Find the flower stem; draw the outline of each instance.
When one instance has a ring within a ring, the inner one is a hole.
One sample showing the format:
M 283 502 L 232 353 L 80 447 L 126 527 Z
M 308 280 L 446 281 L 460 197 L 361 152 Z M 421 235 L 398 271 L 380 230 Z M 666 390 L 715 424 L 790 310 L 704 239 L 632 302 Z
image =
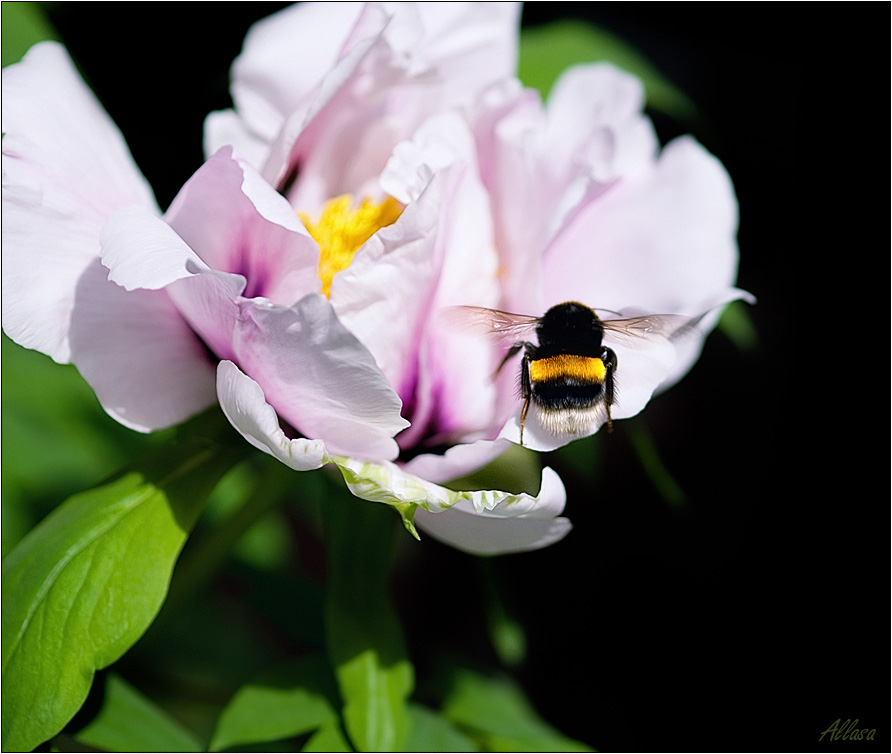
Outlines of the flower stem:
M 328 651 L 344 703 L 343 712 L 345 727 L 356 749 L 360 751 L 400 751 L 407 735 L 409 722 L 406 702 L 414 684 L 414 670 L 408 659 L 401 626 L 389 595 L 388 575 L 397 533 L 397 520 L 388 506 L 341 495 L 332 497 L 323 508 L 328 545 L 329 578 L 325 614 Z

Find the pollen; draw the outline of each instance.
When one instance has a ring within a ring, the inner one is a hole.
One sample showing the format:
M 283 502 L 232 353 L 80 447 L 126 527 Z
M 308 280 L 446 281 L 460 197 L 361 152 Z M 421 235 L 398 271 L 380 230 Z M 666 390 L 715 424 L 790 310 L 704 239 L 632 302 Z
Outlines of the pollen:
M 601 358 L 584 357 L 568 354 L 563 354 L 556 356 L 533 360 L 530 364 L 530 379 L 534 382 L 545 382 L 570 379 L 574 379 L 590 383 L 602 383 L 606 376 L 606 368 Z
M 337 273 L 349 268 L 357 251 L 377 231 L 394 223 L 399 218 L 404 206 L 392 197 L 387 197 L 379 203 L 366 198 L 359 207 L 354 207 L 352 196 L 344 194 L 327 202 L 317 222 L 313 223 L 305 213 L 298 213 L 310 234 L 319 246 L 320 256 L 317 274 L 322 284 L 321 293 L 330 298 L 332 280 Z

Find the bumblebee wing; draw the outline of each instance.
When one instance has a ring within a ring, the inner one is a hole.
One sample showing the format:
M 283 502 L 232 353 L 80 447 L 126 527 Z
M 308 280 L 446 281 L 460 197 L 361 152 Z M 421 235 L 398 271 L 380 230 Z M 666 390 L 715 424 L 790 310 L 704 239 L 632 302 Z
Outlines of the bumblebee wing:
M 620 340 L 633 347 L 636 343 L 663 338 L 673 341 L 682 339 L 686 336 L 695 332 L 696 325 L 702 320 L 704 315 L 689 317 L 682 315 L 660 314 L 653 314 L 622 319 L 602 320 L 604 329 Z
M 450 322 L 462 328 L 484 333 L 502 343 L 510 345 L 527 339 L 539 323 L 540 318 L 535 316 L 514 314 L 507 312 L 482 307 L 466 306 L 446 307 L 444 313 Z

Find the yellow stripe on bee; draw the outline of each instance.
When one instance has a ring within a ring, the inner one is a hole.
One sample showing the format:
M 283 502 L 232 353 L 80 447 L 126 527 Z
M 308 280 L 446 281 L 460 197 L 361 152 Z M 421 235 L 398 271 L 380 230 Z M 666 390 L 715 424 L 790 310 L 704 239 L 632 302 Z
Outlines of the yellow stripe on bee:
M 530 379 L 534 382 L 545 382 L 553 380 L 571 378 L 589 382 L 603 382 L 606 376 L 606 367 L 600 358 L 578 356 L 565 354 L 541 359 L 535 359 L 530 362 Z

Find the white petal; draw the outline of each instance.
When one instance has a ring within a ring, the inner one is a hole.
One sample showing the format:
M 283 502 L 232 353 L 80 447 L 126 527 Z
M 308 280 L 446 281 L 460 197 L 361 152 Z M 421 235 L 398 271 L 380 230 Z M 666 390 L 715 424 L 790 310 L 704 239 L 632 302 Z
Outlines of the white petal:
M 231 361 L 221 361 L 217 370 L 217 393 L 221 407 L 232 425 L 255 447 L 273 456 L 295 470 L 302 471 L 319 468 L 329 461 L 324 444 L 321 440 L 297 439 L 288 439 L 280 426 L 274 408 L 267 403 L 260 385 L 241 372 Z
M 471 102 L 478 92 L 492 83 L 515 75 L 517 67 L 517 47 L 521 4 L 512 2 L 480 3 L 475 2 L 431 3 L 416 3 L 425 36 L 420 40 L 413 40 L 415 54 L 422 54 L 447 86 L 446 101 Z M 404 3 L 388 3 L 390 9 L 398 9 Z
M 418 506 L 414 512 L 415 522 L 437 539 L 467 552 L 492 555 L 536 549 L 557 541 L 569 532 L 571 525 L 567 519 L 560 517 L 565 501 L 564 487 L 556 473 L 549 468 L 543 469 L 542 486 L 538 496 L 497 491 L 453 491 L 408 473 L 391 463 L 364 463 L 349 458 L 333 457 L 353 494 L 360 498 L 399 507 Z
M 157 208 L 150 189 L 136 167 L 119 132 L 77 73 L 63 47 L 49 42 L 34 46 L 20 63 L 3 69 L 2 101 L 3 203 L 3 328 L 18 343 L 47 353 L 59 362 L 71 359 L 68 330 L 78 279 L 98 254 L 98 231 L 116 208 L 133 203 L 153 209 Z
M 189 277 L 209 268 L 202 260 L 169 225 L 157 215 L 140 206 L 130 206 L 118 210 L 103 227 L 99 236 L 102 263 L 109 269 L 109 279 L 127 290 L 145 289 L 150 290 L 159 290 L 178 280 Z
M 406 472 L 437 483 L 445 483 L 476 471 L 497 458 L 512 445 L 508 440 L 486 441 L 482 440 L 473 443 L 456 445 L 450 448 L 443 454 L 420 454 L 403 465 Z
M 644 87 L 639 79 L 607 63 L 571 67 L 561 75 L 550 94 L 547 107 L 548 125 L 543 144 L 543 157 L 553 166 L 556 162 L 566 170 L 583 164 L 593 179 L 605 184 L 617 177 L 630 177 L 651 166 L 658 148 L 658 140 L 650 121 L 644 114 Z
M 442 542 L 465 552 L 480 555 L 497 555 L 529 551 L 543 548 L 562 540 L 573 529 L 570 520 L 564 517 L 556 517 L 552 519 L 528 518 L 507 519 L 481 516 L 455 507 L 445 513 L 433 514 L 420 509 L 416 513 L 415 522 L 418 528 Z
M 204 154 L 208 158 L 227 146 L 233 146 L 238 152 L 249 164 L 258 169 L 265 163 L 268 151 L 268 139 L 260 137 L 249 130 L 244 120 L 232 110 L 211 112 L 206 118 L 204 125 Z
M 345 476 L 352 492 L 361 498 L 392 504 L 414 503 L 431 512 L 445 511 L 456 505 L 480 515 L 489 515 L 500 519 L 517 517 L 536 518 L 552 518 L 562 513 L 565 502 L 565 490 L 557 474 L 548 467 L 543 470 L 542 488 L 538 496 L 494 490 L 455 491 L 433 483 L 407 472 L 395 463 L 385 462 L 368 462 L 338 455 L 331 458 L 344 471 L 350 472 Z
M 484 555 L 505 554 L 539 549 L 554 543 L 566 536 L 572 527 L 569 519 L 560 516 L 565 503 L 565 491 L 557 474 L 549 468 L 544 468 L 542 478 L 542 487 L 538 496 L 513 496 L 526 500 L 506 499 L 490 511 L 479 513 L 472 501 L 460 501 L 450 508 L 437 513 L 423 507 L 416 511 L 415 520 L 418 527 L 440 541 L 470 553 Z M 512 506 L 519 502 L 527 504 L 512 511 Z M 527 512 L 511 515 L 522 508 Z

